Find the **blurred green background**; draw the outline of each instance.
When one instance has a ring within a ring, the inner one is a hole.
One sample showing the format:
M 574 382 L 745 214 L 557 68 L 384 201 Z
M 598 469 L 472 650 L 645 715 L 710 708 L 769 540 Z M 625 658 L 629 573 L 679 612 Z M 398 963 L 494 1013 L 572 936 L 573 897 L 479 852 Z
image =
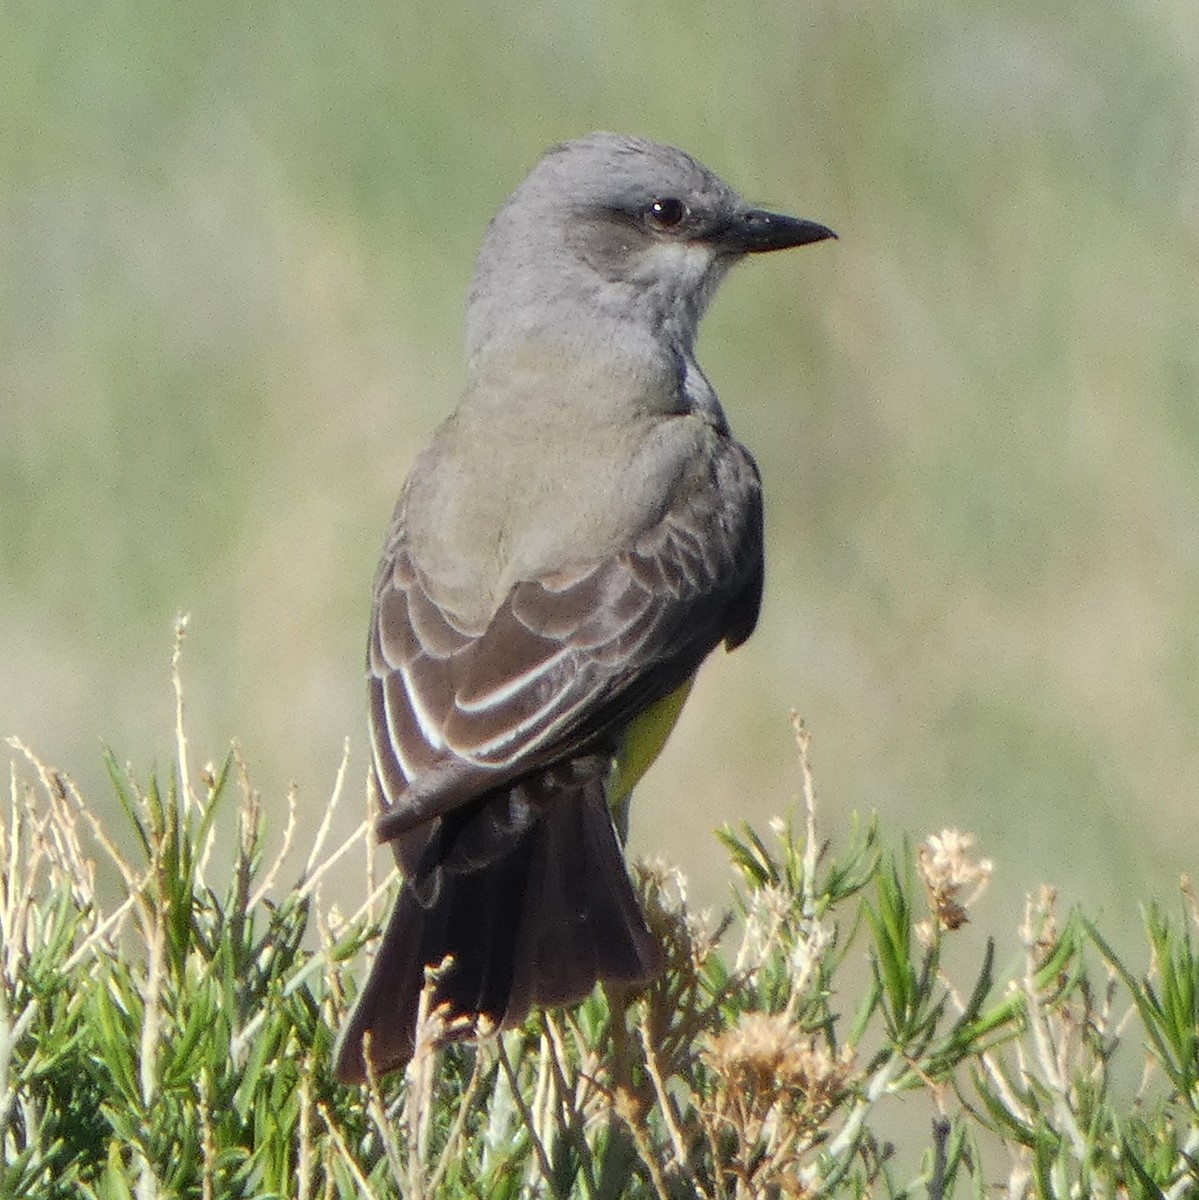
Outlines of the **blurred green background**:
M 348 734 L 355 811 L 366 773 L 362 663 L 371 576 L 394 500 L 413 454 L 457 397 L 465 288 L 485 222 L 547 144 L 600 127 L 681 144 L 755 200 L 831 224 L 841 241 L 744 265 L 725 286 L 704 327 L 700 356 L 766 479 L 770 547 L 767 598 L 758 635 L 742 652 L 710 662 L 672 744 L 640 790 L 634 841 L 684 864 L 699 899 L 722 900 L 729 872 L 708 829 L 728 817 L 765 821 L 799 791 L 787 710 L 795 705 L 812 726 L 824 831 L 838 838 L 852 811 L 880 810 L 888 831 L 922 837 L 948 823 L 977 831 L 998 875 L 976 921 L 1014 931 L 1024 891 L 1048 880 L 1114 925 L 1132 929 L 1142 897 L 1171 894 L 1178 871 L 1196 865 L 1199 699 L 1199 13 L 1193 0 L 766 3 L 360 4 L 15 3 L 0 10 L 0 734 L 17 733 L 94 794 L 104 793 L 101 742 L 144 771 L 171 756 L 170 631 L 177 610 L 193 614 L 184 663 L 194 754 L 218 760 L 236 735 L 280 827 L 286 786 L 295 780 L 306 823 L 322 812 Z

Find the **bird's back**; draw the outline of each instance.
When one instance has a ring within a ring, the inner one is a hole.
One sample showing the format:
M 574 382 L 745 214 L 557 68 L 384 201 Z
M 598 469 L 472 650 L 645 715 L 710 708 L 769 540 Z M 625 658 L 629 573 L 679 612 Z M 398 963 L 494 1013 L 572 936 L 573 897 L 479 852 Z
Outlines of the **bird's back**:
M 621 375 L 602 362 L 591 364 L 526 349 L 516 370 L 510 363 L 472 383 L 458 409 L 442 425 L 410 474 L 400 519 L 405 547 L 438 601 L 475 633 L 482 630 L 515 584 L 601 560 L 645 534 L 694 489 L 714 485 L 712 463 L 734 445 L 705 413 L 687 412 L 674 376 Z M 625 413 L 622 420 L 611 419 L 617 406 Z M 486 442 L 488 454 L 479 455 L 479 442 Z

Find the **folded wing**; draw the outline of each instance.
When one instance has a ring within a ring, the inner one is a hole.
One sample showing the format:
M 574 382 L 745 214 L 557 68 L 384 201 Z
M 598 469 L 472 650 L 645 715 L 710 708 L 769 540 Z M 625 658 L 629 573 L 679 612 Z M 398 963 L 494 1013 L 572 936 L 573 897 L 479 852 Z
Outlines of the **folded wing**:
M 679 687 L 722 639 L 731 649 L 749 636 L 756 622 L 762 587 L 762 514 L 758 473 L 749 454 L 730 440 L 708 466 L 711 473 L 626 550 L 514 586 L 482 630 L 466 629 L 436 598 L 399 529 L 377 578 L 369 653 L 372 734 L 375 768 L 386 813 L 380 823 L 381 837 L 398 838 L 505 781 L 576 754 L 610 750 L 621 729 L 645 707 Z M 419 837 L 403 861 L 413 859 L 427 838 Z

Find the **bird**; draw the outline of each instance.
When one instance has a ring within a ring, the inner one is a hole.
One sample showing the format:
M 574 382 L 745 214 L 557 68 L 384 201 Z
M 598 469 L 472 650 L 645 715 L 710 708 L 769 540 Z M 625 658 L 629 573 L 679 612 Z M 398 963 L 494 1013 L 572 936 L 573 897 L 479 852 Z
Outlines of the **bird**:
M 403 1068 L 416 1052 L 421 1014 L 439 1013 L 431 1044 L 517 1027 L 533 1009 L 580 1002 L 600 980 L 646 985 L 664 970 L 664 952 L 645 919 L 622 852 L 629 795 L 671 731 L 701 662 L 721 643 L 732 651 L 755 630 L 763 591 L 763 510 L 760 474 L 749 451 L 734 439 L 717 394 L 695 358 L 698 324 L 723 277 L 739 259 L 836 237 L 820 223 L 755 208 L 689 153 L 639 137 L 598 132 L 550 147 L 501 207 L 485 232 L 467 299 L 465 391 L 410 470 L 391 523 L 373 589 L 367 663 L 373 785 L 379 804 L 375 835 L 392 848 L 404 879 L 366 980 L 333 1048 L 334 1075 L 348 1084 Z

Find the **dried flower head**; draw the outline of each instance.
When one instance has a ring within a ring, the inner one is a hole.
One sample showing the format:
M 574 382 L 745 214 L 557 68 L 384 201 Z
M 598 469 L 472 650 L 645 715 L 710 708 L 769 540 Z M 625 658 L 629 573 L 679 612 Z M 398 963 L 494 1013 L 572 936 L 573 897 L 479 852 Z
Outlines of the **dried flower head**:
M 672 970 L 682 970 L 692 975 L 698 972 L 719 943 L 727 927 L 728 919 L 713 926 L 710 911 L 693 912 L 688 905 L 686 876 L 676 867 L 667 865 L 660 859 L 638 861 L 636 871 L 641 889 L 644 913 L 647 923 L 665 949 Z
M 969 921 L 968 908 L 981 894 L 989 882 L 993 868 L 989 859 L 974 859 L 971 854 L 975 841 L 973 834 L 947 828 L 938 835 L 932 835 L 919 847 L 917 861 L 919 870 L 926 887 L 933 916 L 940 927 L 947 930 L 956 930 Z
M 659 857 L 639 859 L 635 866 L 644 892 L 658 907 L 672 915 L 682 914 L 687 908 L 687 880 L 680 869 Z
M 735 1026 L 709 1038 L 700 1056 L 713 1073 L 714 1088 L 700 1115 L 712 1144 L 726 1147 L 721 1166 L 732 1183 L 734 1195 L 807 1195 L 809 1190 L 803 1176 L 804 1164 L 828 1136 L 827 1124 L 848 1092 L 853 1056 L 847 1046 L 839 1056 L 830 1052 L 785 1014 L 744 1013 Z
M 1056 889 L 1048 885 L 1042 885 L 1035 897 L 1030 895 L 1027 899 L 1024 926 L 1022 932 L 1026 945 L 1035 949 L 1038 962 L 1043 961 L 1051 952 L 1058 939 L 1059 927 L 1056 908 L 1057 894 Z
M 756 1107 L 785 1103 L 788 1108 L 800 1107 L 818 1123 L 844 1094 L 853 1056 L 847 1051 L 836 1057 L 784 1014 L 744 1013 L 736 1026 L 710 1038 L 701 1056 L 718 1077 L 718 1089 L 748 1099 Z

